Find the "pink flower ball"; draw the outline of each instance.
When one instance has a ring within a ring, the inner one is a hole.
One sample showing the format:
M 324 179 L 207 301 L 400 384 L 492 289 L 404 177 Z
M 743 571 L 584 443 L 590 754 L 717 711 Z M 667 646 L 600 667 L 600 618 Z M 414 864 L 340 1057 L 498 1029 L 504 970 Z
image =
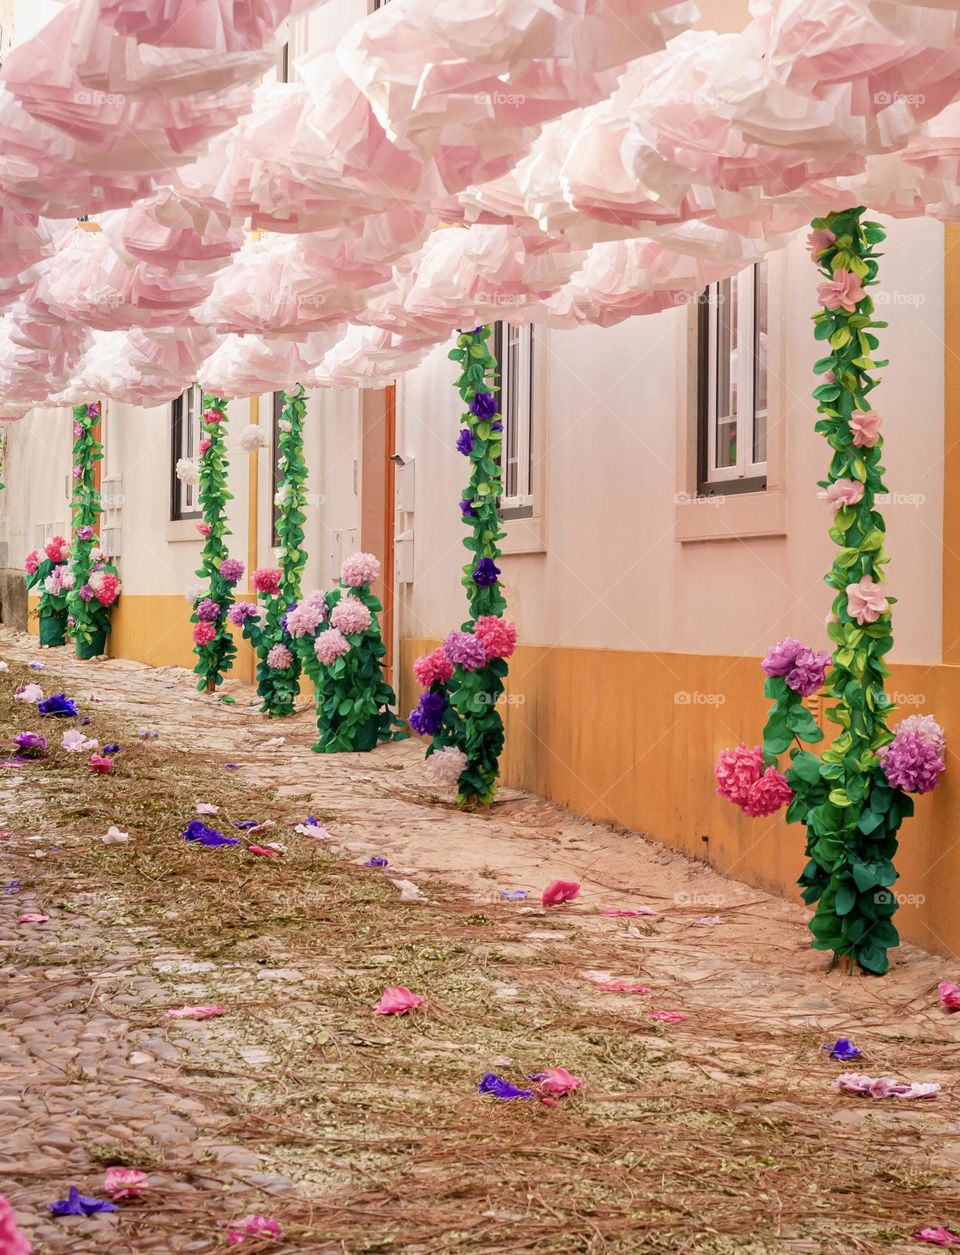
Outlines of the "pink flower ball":
M 209 408 L 203 411 L 202 416 L 203 421 L 208 424 L 218 424 L 224 420 L 226 416 L 224 412 L 218 409 Z
M 196 527 L 197 531 L 202 537 L 206 538 L 210 536 L 212 529 L 210 525 L 204 522 L 197 522 Z
M 474 626 L 474 635 L 482 642 L 488 658 L 508 658 L 514 653 L 517 642 L 517 629 L 515 624 L 509 623 L 497 616 L 480 616 Z
M 287 630 L 292 637 L 299 638 L 314 634 L 327 617 L 327 607 L 322 594 L 318 597 L 310 596 L 286 613 Z
M 217 632 L 216 626 L 212 623 L 207 621 L 202 621 L 195 624 L 193 628 L 193 639 L 196 644 L 202 646 L 210 643 L 216 638 Z
M 331 611 L 330 618 L 333 627 L 337 628 L 347 636 L 364 632 L 371 626 L 372 614 L 368 607 L 356 597 L 347 596 L 341 598 Z
M 715 767 L 715 776 L 717 780 L 717 794 L 741 807 L 749 795 L 750 790 L 760 777 L 764 770 L 762 749 L 758 745 L 752 750 L 742 744 L 735 748 L 722 750 L 719 755 Z
M 119 596 L 120 584 L 118 577 L 110 572 L 103 572 L 102 580 L 95 594 L 100 604 L 106 607 L 112 606 Z
M 429 654 L 416 659 L 412 668 L 417 681 L 426 689 L 436 682 L 445 683 L 453 677 L 454 667 L 447 657 L 442 647 L 438 647 Z
M 293 655 L 288 647 L 281 643 L 278 643 L 271 648 L 268 653 L 266 659 L 267 665 L 270 669 L 279 671 L 288 670 L 291 666 L 293 662 Z
M 260 568 L 253 571 L 253 586 L 257 592 L 272 595 L 279 593 L 281 574 L 280 570 L 276 568 Z
M 362 552 L 353 555 L 343 562 L 341 570 L 341 582 L 345 585 L 358 588 L 365 584 L 374 582 L 379 577 L 381 568 L 379 561 L 374 555 Z
M 36 551 L 32 551 L 25 559 L 25 569 L 27 573 L 31 575 L 36 573 L 39 565 L 39 557 Z
M 113 762 L 112 758 L 94 753 L 90 756 L 89 763 L 91 770 L 94 774 L 108 774 L 112 772 L 113 766 Z
M 349 642 L 340 630 L 334 626 L 320 633 L 316 638 L 314 646 L 315 653 L 319 662 L 329 665 L 347 653 L 351 647 Z
M 211 447 L 212 443 L 211 439 L 207 437 L 203 437 L 199 443 L 198 450 L 199 456 L 203 456 Z
M 741 808 L 748 817 L 764 817 L 775 813 L 793 800 L 793 792 L 783 775 L 776 768 L 771 766 L 764 773 L 751 789 L 748 797 Z

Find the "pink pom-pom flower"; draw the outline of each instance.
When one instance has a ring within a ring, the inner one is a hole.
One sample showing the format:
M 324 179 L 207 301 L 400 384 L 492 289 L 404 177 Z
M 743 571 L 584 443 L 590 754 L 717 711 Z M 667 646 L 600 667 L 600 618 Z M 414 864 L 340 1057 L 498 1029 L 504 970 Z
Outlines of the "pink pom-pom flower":
M 351 647 L 349 642 L 338 628 L 331 627 L 317 635 L 314 645 L 314 652 L 319 662 L 330 665 L 349 651 Z
M 509 658 L 515 652 L 517 641 L 517 627 L 496 616 L 479 616 L 474 625 L 474 634 L 483 645 L 488 658 Z
M 373 1013 L 379 1015 L 402 1015 L 425 1004 L 425 999 L 403 986 L 385 988 L 379 1001 L 373 1008 Z
M 255 591 L 273 596 L 279 592 L 281 577 L 281 571 L 276 568 L 258 568 L 253 573 L 253 584 Z
M 579 896 L 581 891 L 581 886 L 578 882 L 555 880 L 546 887 L 542 894 L 542 906 L 547 907 L 556 905 L 573 900 Z
M 331 611 L 330 620 L 334 628 L 338 628 L 343 634 L 348 636 L 364 632 L 370 627 L 372 616 L 370 609 L 356 597 L 347 596 L 341 598 Z
M 413 664 L 413 671 L 416 679 L 423 687 L 429 687 L 435 683 L 445 683 L 453 677 L 454 671 L 454 666 L 447 657 L 442 647 L 438 647 L 429 654 L 417 658 Z
M 381 568 L 379 560 L 372 554 L 360 552 L 353 555 L 344 561 L 341 568 L 341 584 L 356 588 L 373 582 L 379 578 Z

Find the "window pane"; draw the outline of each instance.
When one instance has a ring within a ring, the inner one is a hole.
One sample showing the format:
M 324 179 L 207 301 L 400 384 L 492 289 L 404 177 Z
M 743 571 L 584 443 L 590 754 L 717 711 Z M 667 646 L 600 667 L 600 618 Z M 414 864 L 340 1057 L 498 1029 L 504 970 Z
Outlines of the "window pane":
M 712 294 L 716 302 L 716 399 L 715 466 L 719 468 L 735 467 L 737 462 L 737 395 L 736 374 L 738 341 L 737 336 L 737 282 L 727 278 L 716 285 Z
M 504 329 L 505 353 L 506 360 L 503 366 L 502 375 L 505 392 L 507 396 L 507 414 L 503 417 L 505 441 L 504 496 L 511 497 L 517 496 L 518 421 L 519 415 L 519 377 L 520 329 L 514 326 L 506 325 Z
M 755 464 L 765 462 L 767 455 L 767 396 L 768 382 L 767 359 L 768 321 L 768 291 L 767 268 L 766 263 L 759 263 L 754 267 L 755 287 L 754 354 L 754 390 L 753 451 L 752 459 Z
M 527 425 L 527 460 L 525 492 L 532 495 L 534 482 L 533 461 L 534 439 L 534 382 L 535 374 L 534 347 L 535 343 L 533 325 L 524 329 L 524 334 L 527 339 L 528 385 L 527 399 L 528 405 L 526 421 Z

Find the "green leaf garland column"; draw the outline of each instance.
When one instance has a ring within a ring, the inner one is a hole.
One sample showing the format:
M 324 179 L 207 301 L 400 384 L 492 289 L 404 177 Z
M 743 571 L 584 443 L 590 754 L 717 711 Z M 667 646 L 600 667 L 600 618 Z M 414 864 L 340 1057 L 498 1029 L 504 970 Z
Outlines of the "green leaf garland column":
M 91 657 L 103 652 L 109 627 L 109 614 L 104 615 L 99 602 L 90 593 L 89 579 L 94 565 L 92 554 L 99 541 L 97 531 L 102 513 L 101 497 L 96 484 L 95 466 L 103 457 L 103 447 L 96 437 L 96 429 L 101 420 L 101 405 L 97 402 L 73 407 L 73 491 L 70 503 L 73 521 L 73 535 L 71 553 L 72 586 L 67 595 L 69 635 L 75 642 L 78 657 Z
M 204 436 L 198 461 L 199 500 L 205 527 L 205 540 L 198 577 L 207 582 L 206 591 L 196 599 L 192 616 L 198 690 L 215 691 L 232 665 L 237 648 L 227 625 L 227 615 L 233 600 L 234 581 L 226 579 L 220 568 L 229 555 L 225 540 L 230 534 L 226 518 L 226 504 L 233 498 L 227 487 L 228 461 L 225 442 L 227 419 L 226 399 L 204 394 L 203 411 Z M 212 603 L 217 612 L 212 617 L 200 616 L 197 609 L 206 602 Z

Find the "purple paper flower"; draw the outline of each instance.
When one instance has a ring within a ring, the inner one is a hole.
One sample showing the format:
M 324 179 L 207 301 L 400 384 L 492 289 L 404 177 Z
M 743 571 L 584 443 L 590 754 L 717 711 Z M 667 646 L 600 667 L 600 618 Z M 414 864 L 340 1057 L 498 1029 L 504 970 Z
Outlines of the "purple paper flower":
M 945 767 L 945 762 L 934 743 L 915 732 L 899 732 L 893 742 L 878 753 L 884 775 L 891 787 L 903 789 L 907 792 L 924 793 L 934 790 Z
M 78 713 L 75 699 L 67 699 L 64 693 L 53 695 L 39 702 L 37 706 L 38 713 L 45 716 L 68 717 L 76 717 Z
M 154 731 L 147 731 L 145 730 L 138 732 L 137 736 L 141 739 L 158 739 L 160 734 Z
M 476 1087 L 481 1094 L 488 1094 L 498 1099 L 510 1100 L 530 1098 L 534 1096 L 533 1090 L 527 1089 L 521 1089 L 493 1073 L 485 1073 Z
M 84 584 L 79 591 L 79 595 L 85 602 L 89 602 L 94 599 L 95 593 L 92 587 L 88 584 Z
M 196 606 L 195 612 L 199 620 L 204 621 L 214 622 L 218 620 L 221 612 L 221 608 L 220 604 L 205 596 Z
M 776 644 L 769 647 L 761 665 L 764 672 L 770 677 L 785 677 L 792 668 L 797 655 L 805 648 L 802 642 L 794 638 L 786 638 Z
M 463 517 L 476 517 L 476 512 L 470 500 L 466 498 L 462 498 L 459 503 L 460 510 Z
M 11 894 L 19 892 L 22 887 L 22 882 L 19 880 L 12 880 L 2 887 L 2 891 L 6 893 Z
M 110 1212 L 118 1210 L 114 1203 L 81 1195 L 76 1187 L 70 1187 L 68 1199 L 62 1199 L 48 1205 L 49 1209 L 53 1216 L 87 1216 L 103 1212 Z
M 223 768 L 230 770 L 236 770 L 240 769 L 241 765 L 233 763 L 225 763 Z
M 474 438 L 470 429 L 465 427 L 460 430 L 456 444 L 457 451 L 468 457 L 472 451 L 474 443 Z
M 494 421 L 491 425 L 491 430 L 494 432 L 503 432 L 503 422 L 499 421 Z
M 487 661 L 486 650 L 481 640 L 472 633 L 460 631 L 452 631 L 442 644 L 443 652 L 449 663 L 460 666 L 467 671 L 475 671 Z
M 238 582 L 243 575 L 245 568 L 244 563 L 240 560 L 228 557 L 223 560 L 219 569 L 220 574 L 225 581 L 231 584 Z
M 47 739 L 41 735 L 30 731 L 26 731 L 16 734 L 12 739 L 19 754 L 26 757 L 40 757 L 44 755 L 48 746 Z
M 243 601 L 233 603 L 227 613 L 227 617 L 230 622 L 238 626 L 242 626 L 247 619 L 257 617 L 259 613 L 259 608 L 255 603 Z
M 513 901 L 527 900 L 530 896 L 529 891 L 523 890 L 514 890 L 512 891 L 500 891 L 499 896 L 502 899 Z
M 374 855 L 365 862 L 363 866 L 378 868 L 388 866 L 388 861 L 385 857 Z
M 234 822 L 233 826 L 238 829 L 244 830 L 260 827 L 260 821 L 254 820 L 247 820 L 245 821 Z
M 805 648 L 797 654 L 792 668 L 785 678 L 786 685 L 803 697 L 808 697 L 819 691 L 823 687 L 826 669 L 832 659 L 826 651 L 815 651 Z
M 832 1045 L 825 1045 L 820 1048 L 829 1052 L 831 1058 L 841 1061 L 849 1061 L 862 1057 L 862 1052 L 848 1039 L 839 1039 Z
M 225 836 L 220 832 L 205 825 L 199 820 L 191 820 L 182 834 L 186 840 L 195 842 L 211 848 L 239 844 L 239 839 Z
M 492 420 L 498 412 L 498 404 L 494 395 L 485 391 L 476 393 L 469 403 L 469 409 L 480 420 Z
M 80 464 L 73 467 L 73 478 L 78 481 L 82 478 L 83 468 Z
M 484 557 L 478 561 L 471 578 L 480 587 L 490 587 L 496 583 L 501 573 L 492 558 Z
M 94 534 L 94 530 L 92 526 L 88 525 L 83 525 L 77 529 L 76 536 L 78 540 L 84 541 L 92 539 Z
M 30 662 L 28 665 L 29 669 L 34 670 L 43 670 L 45 665 L 40 662 Z
M 414 732 L 423 735 L 434 735 L 439 732 L 442 725 L 443 715 L 447 707 L 447 701 L 442 694 L 427 691 L 421 694 L 417 706 L 410 713 L 408 717 L 408 724 Z
M 100 752 L 103 754 L 115 754 L 122 751 L 122 746 L 118 744 L 112 744 L 108 745 L 105 745 Z

